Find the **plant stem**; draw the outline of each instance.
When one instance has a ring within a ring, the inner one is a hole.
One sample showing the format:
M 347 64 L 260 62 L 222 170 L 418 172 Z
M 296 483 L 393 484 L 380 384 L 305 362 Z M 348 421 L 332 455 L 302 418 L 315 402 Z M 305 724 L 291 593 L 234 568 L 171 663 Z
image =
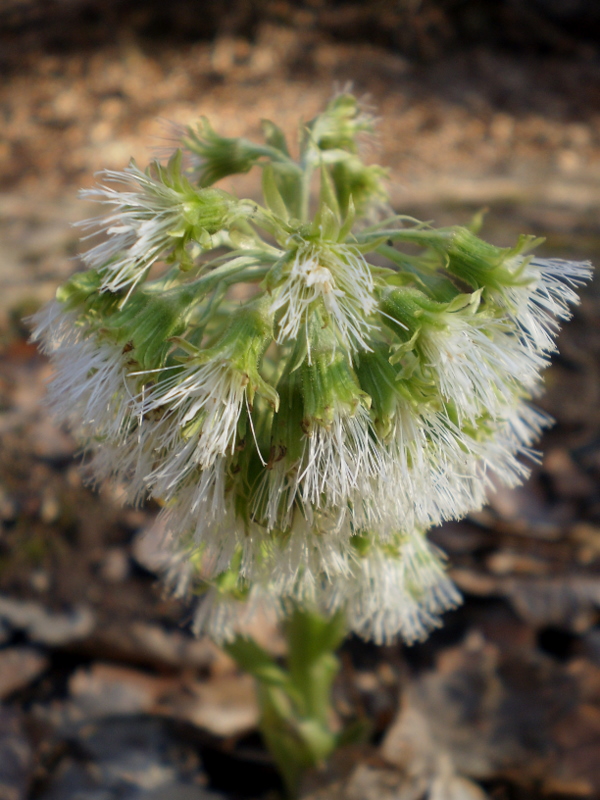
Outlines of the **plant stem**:
M 260 728 L 265 742 L 280 772 L 289 798 L 297 797 L 303 775 L 308 769 L 323 766 L 342 740 L 343 733 L 333 731 L 329 725 L 332 715 L 331 692 L 333 682 L 339 670 L 339 662 L 334 653 L 344 638 L 346 625 L 340 613 L 329 619 L 315 612 L 296 608 L 284 624 L 288 650 L 286 667 L 280 666 L 272 656 L 250 639 L 239 637 L 225 647 L 226 652 L 244 669 L 255 677 L 261 714 Z

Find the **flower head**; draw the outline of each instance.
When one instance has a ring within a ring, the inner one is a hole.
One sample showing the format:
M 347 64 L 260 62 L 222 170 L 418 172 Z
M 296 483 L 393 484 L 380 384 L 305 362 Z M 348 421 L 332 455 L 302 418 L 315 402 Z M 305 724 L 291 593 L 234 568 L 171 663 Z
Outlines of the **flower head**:
M 102 186 L 81 192 L 82 197 L 115 208 L 105 216 L 76 223 L 92 236 L 103 231 L 108 238 L 94 246 L 82 256 L 87 266 L 102 271 L 102 291 L 117 292 L 125 288 L 131 290 L 144 279 L 152 265 L 160 259 L 175 256 L 187 267 L 186 244 L 195 244 L 198 252 L 211 245 L 211 236 L 224 229 L 234 216 L 235 200 L 218 189 L 196 189 L 179 172 L 179 160 L 176 156 L 166 169 L 157 164 L 144 173 L 132 162 L 123 172 L 107 170 L 102 173 L 109 183 L 127 187 L 130 191 L 121 191 L 111 186 Z
M 328 601 L 332 607 L 348 608 L 347 614 L 353 621 L 354 629 L 358 634 L 379 644 L 390 644 L 398 634 L 409 644 L 423 640 L 431 629 L 441 625 L 440 614 L 460 603 L 460 596 L 453 584 L 445 574 L 442 557 L 419 530 L 413 530 L 405 534 L 398 534 L 393 543 L 383 543 L 359 538 L 355 546 L 357 556 L 352 565 L 352 578 L 345 582 L 333 583 Z
M 526 478 L 536 439 L 551 420 L 532 406 L 559 327 L 578 299 L 576 291 L 590 276 L 590 265 L 526 255 L 538 242 L 523 236 L 512 249 L 491 246 L 465 228 L 436 228 L 399 215 L 377 223 L 374 209 L 385 203 L 384 170 L 361 160 L 359 138 L 372 130 L 375 119 L 345 92 L 301 130 L 299 158 L 293 159 L 282 131 L 272 121 L 263 122 L 264 144 L 219 136 L 205 120 L 185 133 L 183 145 L 197 157 L 190 171 L 177 154 L 168 165 L 104 173 L 109 183 L 84 194 L 111 207 L 106 218 L 84 222 L 83 228 L 106 236 L 83 256 L 89 270 L 75 275 L 58 290 L 56 300 L 34 317 L 34 335 L 55 366 L 48 397 L 59 420 L 68 424 L 91 455 L 90 469 L 97 479 L 118 478 L 133 503 L 150 496 L 159 501 L 168 580 L 179 591 L 204 592 L 195 627 L 222 641 L 233 638 L 254 611 L 268 603 L 283 618 L 293 605 L 310 606 L 333 615 L 344 610 L 350 630 L 379 642 L 420 640 L 459 599 L 439 554 L 426 540 L 425 529 L 480 508 L 497 483 L 513 486 Z M 264 204 L 236 199 L 211 184 L 255 167 L 262 169 Z M 320 178 L 319 198 L 312 216 L 312 176 Z
M 571 315 L 570 306 L 580 302 L 576 290 L 591 279 L 592 269 L 589 262 L 575 262 L 556 259 L 542 259 L 522 255 L 541 241 L 530 237 L 522 236 L 514 248 L 497 248 L 482 241 L 465 229 L 457 228 L 452 232 L 447 254 L 449 270 L 476 288 L 482 288 L 489 301 L 504 311 L 530 348 L 538 352 L 552 352 L 555 348 L 555 340 L 561 320 L 569 319 Z
M 382 300 L 381 307 L 386 323 L 394 325 L 394 331 L 403 342 L 395 346 L 389 362 L 398 366 L 400 376 L 404 367 L 417 374 L 424 385 L 431 384 L 446 403 L 452 403 L 459 417 L 473 421 L 485 413 L 493 417 L 502 414 L 507 405 L 537 385 L 541 369 L 547 365 L 544 357 L 524 346 L 513 325 L 489 312 L 481 303 L 481 289 L 472 294 L 459 295 L 448 303 L 441 303 L 429 298 L 422 292 L 414 288 L 388 289 Z

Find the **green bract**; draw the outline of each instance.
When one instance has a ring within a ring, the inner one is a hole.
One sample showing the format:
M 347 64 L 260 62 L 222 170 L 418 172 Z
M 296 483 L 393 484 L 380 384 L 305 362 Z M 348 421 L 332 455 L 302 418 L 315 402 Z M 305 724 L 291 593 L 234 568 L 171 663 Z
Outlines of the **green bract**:
M 459 598 L 424 530 L 482 506 L 492 479 L 512 486 L 526 476 L 525 458 L 548 419 L 528 403 L 537 392 L 559 325 L 577 299 L 576 289 L 590 277 L 590 265 L 526 256 L 540 242 L 524 235 L 513 248 L 497 248 L 461 227 L 439 229 L 393 213 L 385 190 L 386 169 L 363 161 L 361 139 L 373 132 L 374 120 L 349 93 L 341 93 L 300 130 L 297 158 L 277 124 L 263 120 L 264 143 L 219 136 L 206 120 L 188 128 L 169 164 L 104 172 L 105 184 L 83 194 L 108 208 L 106 215 L 83 223 L 84 230 L 102 237 L 83 257 L 89 271 L 74 275 L 35 319 L 35 333 L 56 366 L 49 397 L 59 419 L 69 424 L 92 453 L 95 476 L 119 478 L 134 502 L 152 496 L 163 505 L 160 520 L 171 555 L 170 579 L 180 588 L 202 592 L 196 627 L 230 642 L 256 607 L 275 604 L 283 616 L 293 607 L 320 610 L 335 620 L 344 611 L 350 629 L 377 642 L 420 639 Z M 268 703 L 279 703 L 280 680 L 286 682 L 294 720 L 302 718 L 309 693 L 296 676 L 280 673 L 257 652 L 244 652 L 255 670 L 268 669 L 275 683 Z M 262 202 L 238 198 L 213 184 L 254 168 L 262 170 Z M 289 746 L 304 748 L 307 761 L 320 757 L 322 729 L 290 733 Z M 319 667 L 328 686 L 329 661 Z

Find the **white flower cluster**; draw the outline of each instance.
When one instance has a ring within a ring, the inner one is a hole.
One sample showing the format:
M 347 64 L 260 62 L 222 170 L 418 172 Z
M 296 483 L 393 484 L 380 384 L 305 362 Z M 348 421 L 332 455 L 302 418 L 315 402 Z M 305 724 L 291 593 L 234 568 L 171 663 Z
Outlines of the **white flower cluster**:
M 169 580 L 181 593 L 201 583 L 207 589 L 196 618 L 197 627 L 220 640 L 230 640 L 259 605 L 274 604 L 282 615 L 295 603 L 332 613 L 345 609 L 349 629 L 377 642 L 420 640 L 460 598 L 444 571 L 442 555 L 426 540 L 426 528 L 481 508 L 494 481 L 514 485 L 528 475 L 523 458 L 536 457 L 532 447 L 549 418 L 532 407 L 558 328 L 591 272 L 589 264 L 526 257 L 527 237 L 511 250 L 492 247 L 464 228 L 436 229 L 397 218 L 366 227 L 355 225 L 348 159 L 358 160 L 356 141 L 370 123 L 352 96 L 342 95 L 306 128 L 299 160 L 292 160 L 282 133 L 269 122 L 267 144 L 244 150 L 263 171 L 264 207 L 206 186 L 207 176 L 235 173 L 234 146 L 210 129 L 210 143 L 191 137 L 205 162 L 201 187 L 193 186 L 178 157 L 143 174 L 135 166 L 107 176 L 115 183 L 137 184 L 137 191 L 95 190 L 89 196 L 116 207 L 105 219 L 91 223 L 107 237 L 83 257 L 90 270 L 74 276 L 35 320 L 35 333 L 56 367 L 49 397 L 59 419 L 69 424 L 93 453 L 91 467 L 98 480 L 118 477 L 134 502 L 153 496 L 164 505 L 159 520 L 169 558 Z M 313 220 L 308 217 L 311 172 L 319 172 L 322 192 Z M 374 205 L 381 202 L 383 172 L 366 166 Z M 399 248 L 406 242 L 423 247 L 423 256 L 404 255 Z M 368 192 L 360 197 L 363 215 L 369 217 Z

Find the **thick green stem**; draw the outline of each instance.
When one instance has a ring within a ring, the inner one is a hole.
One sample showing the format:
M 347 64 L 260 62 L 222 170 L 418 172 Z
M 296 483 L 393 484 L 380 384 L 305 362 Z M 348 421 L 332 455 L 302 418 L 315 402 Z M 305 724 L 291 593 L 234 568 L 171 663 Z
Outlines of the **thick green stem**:
M 296 608 L 285 623 L 288 652 L 286 667 L 280 666 L 272 656 L 250 639 L 239 638 L 225 646 L 225 650 L 244 669 L 255 677 L 261 714 L 261 730 L 265 742 L 280 772 L 289 798 L 297 797 L 303 775 L 308 769 L 322 767 L 344 738 L 343 733 L 331 729 L 332 708 L 331 693 L 334 680 L 339 670 L 339 663 L 334 653 L 345 636 L 345 622 L 340 614 L 328 619 L 316 612 Z

